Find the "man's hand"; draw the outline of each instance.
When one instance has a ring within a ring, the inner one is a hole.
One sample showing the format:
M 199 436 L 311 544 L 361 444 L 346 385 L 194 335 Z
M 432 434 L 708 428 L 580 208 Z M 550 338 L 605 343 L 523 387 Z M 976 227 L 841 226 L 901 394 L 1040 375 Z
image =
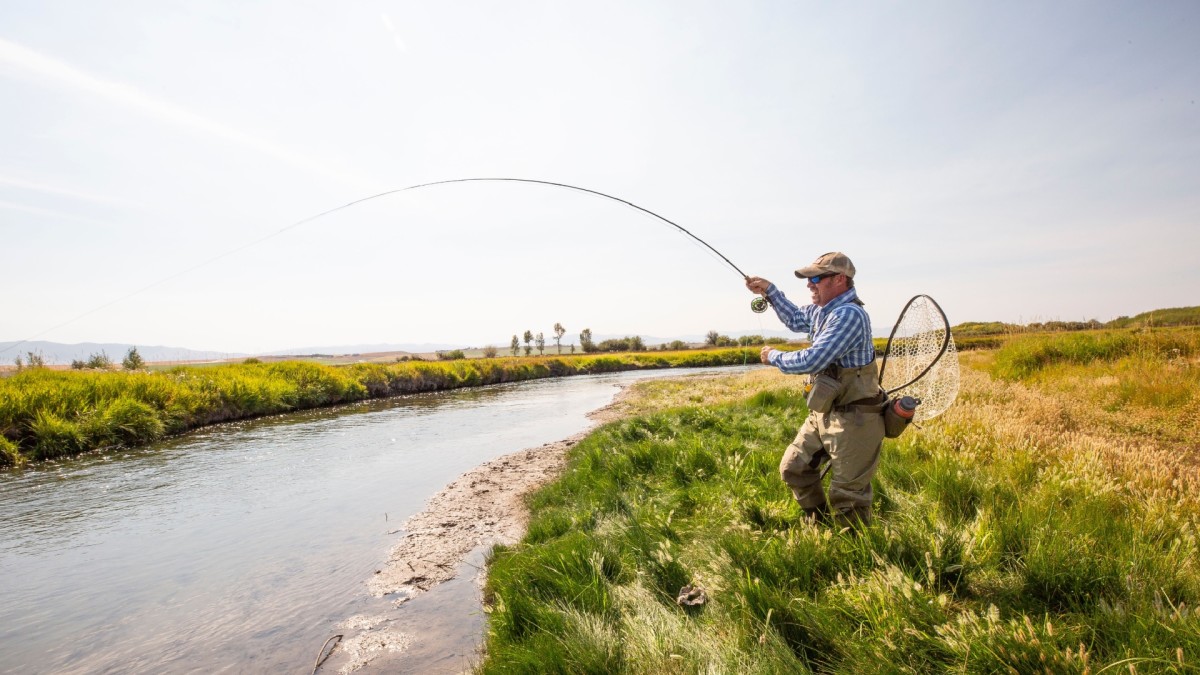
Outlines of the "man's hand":
M 765 296 L 770 286 L 772 285 L 771 282 L 760 277 L 754 276 L 747 276 L 745 282 L 747 288 L 753 292 Z
M 760 359 L 763 364 L 770 365 L 769 356 L 771 351 L 773 351 L 773 348 L 769 346 L 762 346 L 760 353 Z

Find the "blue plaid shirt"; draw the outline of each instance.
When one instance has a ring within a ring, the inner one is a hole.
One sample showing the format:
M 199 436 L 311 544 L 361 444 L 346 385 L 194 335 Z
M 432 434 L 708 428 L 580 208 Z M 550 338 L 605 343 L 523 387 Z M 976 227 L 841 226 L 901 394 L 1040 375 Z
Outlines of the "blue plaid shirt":
M 855 368 L 869 364 L 876 359 L 869 316 L 863 308 L 853 301 L 858 297 L 853 287 L 821 307 L 813 304 L 799 307 L 786 298 L 782 291 L 772 284 L 768 289 L 767 296 L 782 323 L 794 332 L 808 332 L 811 344 L 807 349 L 789 352 L 773 350 L 768 355 L 769 362 L 785 373 L 799 374 L 820 372 L 833 363 L 846 368 Z

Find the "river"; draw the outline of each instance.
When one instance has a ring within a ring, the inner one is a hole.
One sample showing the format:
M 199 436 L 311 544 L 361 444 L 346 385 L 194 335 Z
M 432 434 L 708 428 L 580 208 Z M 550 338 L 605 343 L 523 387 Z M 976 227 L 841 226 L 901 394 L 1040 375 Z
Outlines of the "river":
M 136 450 L 88 455 L 0 476 L 0 673 L 309 672 L 322 642 L 345 620 L 377 602 L 366 592 L 366 581 L 383 563 L 403 521 L 420 510 L 431 495 L 469 468 L 505 454 L 570 436 L 588 427 L 587 413 L 608 404 L 621 386 L 642 379 L 739 368 L 644 371 L 554 379 L 381 400 L 210 427 Z M 421 621 L 465 625 L 455 617 L 431 616 Z M 477 631 L 483 623 L 477 611 L 467 624 Z

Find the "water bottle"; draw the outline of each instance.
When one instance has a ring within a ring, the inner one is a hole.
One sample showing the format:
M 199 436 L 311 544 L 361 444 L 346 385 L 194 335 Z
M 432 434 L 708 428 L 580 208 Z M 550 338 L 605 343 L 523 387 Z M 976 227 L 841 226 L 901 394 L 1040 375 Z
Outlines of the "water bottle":
M 899 416 L 905 419 L 910 420 L 914 417 L 916 409 L 920 402 L 916 399 L 910 396 L 904 396 L 894 401 L 894 412 Z
M 898 438 L 912 421 L 920 401 L 910 396 L 904 396 L 888 403 L 884 411 L 884 424 L 885 436 L 889 438 Z

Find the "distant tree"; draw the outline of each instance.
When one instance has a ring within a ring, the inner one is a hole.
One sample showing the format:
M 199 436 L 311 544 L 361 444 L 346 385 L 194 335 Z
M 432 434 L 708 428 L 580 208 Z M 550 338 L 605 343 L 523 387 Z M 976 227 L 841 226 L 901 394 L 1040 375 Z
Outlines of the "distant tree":
M 710 330 L 706 335 L 705 344 L 712 346 L 717 346 L 720 336 L 718 332 L 714 330 Z
M 465 353 L 460 349 L 453 350 L 443 351 L 436 352 L 439 360 L 460 360 L 465 358 Z
M 254 357 L 245 358 L 242 363 L 246 365 L 259 364 L 263 362 L 259 359 Z M 398 362 L 401 357 L 397 357 L 396 361 Z
M 122 362 L 124 369 L 130 371 L 141 370 L 145 365 L 144 359 L 140 355 L 137 350 L 136 346 L 131 346 Z
M 584 328 L 580 334 L 580 341 L 581 349 L 586 353 L 591 353 L 597 351 L 592 338 L 592 331 L 588 328 Z
M 81 360 L 76 359 L 71 361 L 70 368 L 77 370 L 81 370 L 87 368 L 87 363 Z
M 510 347 L 511 352 L 514 357 L 518 356 L 520 348 L 520 342 L 517 335 L 513 334 L 511 342 Z
M 486 358 L 496 358 L 498 349 L 492 345 L 488 345 L 483 348 L 483 356 Z
M 570 354 L 574 354 L 576 350 L 575 349 L 575 345 L 572 343 L 570 346 Z
M 539 332 L 535 338 L 535 343 L 536 347 L 539 352 L 539 355 L 544 355 L 545 339 L 543 333 Z
M 112 361 L 103 349 L 99 354 L 90 354 L 87 363 L 87 368 L 104 369 L 109 369 L 112 365 Z
M 14 360 L 15 365 L 18 372 L 24 369 L 24 362 L 22 356 L 18 355 Z
M 530 330 L 526 330 L 523 335 L 523 339 L 525 344 L 524 351 L 525 349 L 525 356 L 529 356 L 532 351 L 531 343 L 533 339 L 533 335 Z
M 747 335 L 737 338 L 737 342 L 739 346 L 748 346 L 764 344 L 764 340 L 762 335 Z
M 555 340 L 557 348 L 557 353 L 561 355 L 561 340 L 567 330 L 561 324 L 556 322 L 554 326 Z

